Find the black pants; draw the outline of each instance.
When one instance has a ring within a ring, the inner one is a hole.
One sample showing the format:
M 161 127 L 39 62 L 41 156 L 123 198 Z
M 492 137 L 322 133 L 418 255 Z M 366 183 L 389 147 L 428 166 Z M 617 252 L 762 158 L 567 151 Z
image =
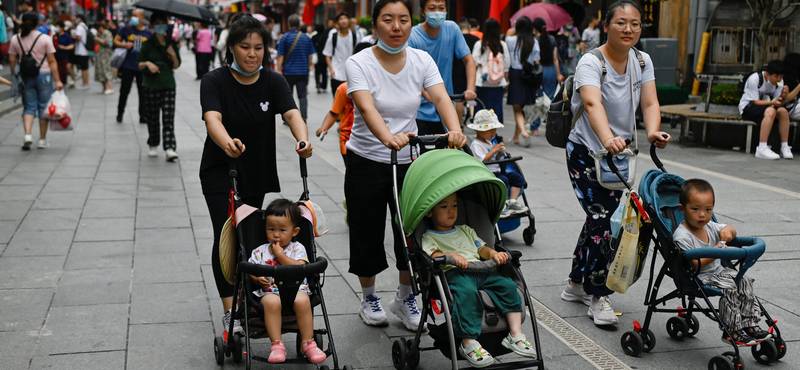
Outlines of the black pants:
M 121 81 L 120 96 L 118 106 L 118 115 L 122 115 L 124 113 L 127 102 L 128 96 L 131 90 L 134 78 L 136 82 L 139 101 L 139 106 L 138 110 L 141 124 L 146 122 L 145 116 L 146 117 L 144 106 L 144 99 L 142 83 L 143 83 L 143 79 L 142 72 L 124 68 L 123 67 L 120 71 L 122 82 Z
M 152 147 L 158 146 L 160 141 L 160 130 L 163 126 L 163 146 L 164 150 L 171 149 L 176 149 L 176 140 L 174 130 L 174 122 L 176 94 L 175 88 L 167 89 L 153 89 L 144 87 L 145 103 L 144 101 L 149 134 L 148 145 Z
M 210 65 L 213 60 L 213 53 L 201 53 L 199 52 L 195 54 L 197 79 L 201 79 L 209 71 Z
M 326 90 L 328 86 L 328 74 L 327 76 L 328 68 L 327 63 L 323 57 L 319 58 L 324 62 L 320 63 L 317 63 L 315 67 L 315 75 L 316 87 L 319 89 Z
M 211 218 L 214 234 L 214 238 L 212 250 L 212 268 L 217 289 L 221 298 L 232 297 L 234 292 L 234 286 L 228 283 L 223 274 L 221 269 L 219 257 L 219 240 L 222 229 L 228 217 L 229 201 L 229 193 L 215 193 L 213 194 L 204 194 Z M 254 207 L 261 208 L 265 194 L 258 196 L 246 197 L 242 199 L 244 203 Z
M 418 128 L 418 136 L 442 134 L 446 133 L 445 127 L 443 122 L 439 121 L 429 121 L 418 119 L 416 119 L 417 124 Z
M 337 90 L 339 86 L 340 85 L 347 81 L 342 81 L 331 78 L 331 88 L 333 95 L 334 99 Z
M 284 75 L 284 76 L 292 92 L 296 86 L 299 103 L 299 108 L 302 117 L 304 121 L 307 121 L 307 113 L 308 107 L 307 96 L 308 74 L 303 75 Z

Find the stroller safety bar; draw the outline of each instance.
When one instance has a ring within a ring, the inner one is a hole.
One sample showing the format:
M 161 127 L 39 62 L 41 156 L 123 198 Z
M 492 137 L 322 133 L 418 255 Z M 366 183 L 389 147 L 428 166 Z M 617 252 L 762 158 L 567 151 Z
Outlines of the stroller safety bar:
M 492 260 L 474 261 L 468 262 L 468 268 L 465 270 L 477 271 L 494 270 L 499 266 L 495 260 L 491 259 Z M 433 258 L 435 266 L 447 265 L 456 266 L 455 258 L 449 255 Z M 515 253 L 510 253 L 510 259 L 518 259 L 522 254 L 518 251 L 514 251 Z
M 482 162 L 487 165 L 494 164 L 501 164 L 515 162 L 523 159 L 523 157 L 519 156 L 514 156 L 516 157 L 511 157 L 498 160 L 486 161 Z
M 764 242 L 761 238 L 753 237 L 738 237 L 731 241 L 728 245 L 740 248 L 702 248 L 692 249 L 684 251 L 684 256 L 689 259 L 693 260 L 703 258 L 718 258 L 724 260 L 739 260 L 739 271 L 735 280 L 738 282 L 748 269 L 753 266 L 764 252 L 766 247 Z
M 238 265 L 240 270 L 251 275 L 258 276 L 266 276 L 284 279 L 298 279 L 303 278 L 324 272 L 327 268 L 329 262 L 323 257 L 317 257 L 316 261 L 312 263 L 300 265 L 290 265 L 270 266 L 257 264 L 246 262 L 240 262 Z
M 439 149 L 448 147 L 449 141 L 449 137 L 446 135 L 426 135 L 422 136 L 409 136 L 409 145 L 412 146 L 420 145 L 430 149 L 435 148 Z M 391 150 L 391 164 L 394 165 L 398 164 L 397 157 L 397 150 L 393 148 Z M 467 145 L 461 148 L 461 149 L 471 155 L 472 154 Z

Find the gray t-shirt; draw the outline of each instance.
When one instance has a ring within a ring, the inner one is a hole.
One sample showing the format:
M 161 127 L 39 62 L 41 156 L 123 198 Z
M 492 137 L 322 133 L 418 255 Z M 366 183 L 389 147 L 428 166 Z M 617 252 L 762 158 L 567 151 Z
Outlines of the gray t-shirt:
M 761 72 L 763 77 L 763 83 L 759 88 L 759 77 L 757 73 L 752 73 L 747 79 L 745 83 L 743 95 L 738 106 L 740 115 L 742 114 L 744 109 L 750 102 L 760 100 L 773 100 L 779 97 L 782 91 L 783 85 L 783 80 L 779 81 L 777 86 L 771 84 L 766 76 L 763 76 L 764 72 Z
M 709 242 L 705 243 L 698 238 L 693 234 L 681 223 L 672 236 L 675 243 L 680 249 L 685 250 L 700 248 L 714 248 L 720 241 L 719 232 L 728 225 L 710 221 L 703 227 L 708 235 Z M 723 270 L 720 260 L 716 259 L 704 267 L 699 272 L 698 277 L 701 281 L 705 282 L 707 278 Z
M 578 63 L 575 76 L 573 97 L 571 105 L 571 110 L 575 115 L 583 104 L 580 88 L 584 86 L 594 86 L 600 88 L 602 93 L 602 103 L 605 109 L 610 127 L 614 135 L 628 139 L 632 139 L 635 125 L 635 111 L 640 102 L 642 84 L 655 80 L 653 63 L 648 53 L 640 52 L 646 65 L 643 72 L 640 66 L 632 48 L 629 52 L 626 74 L 619 76 L 606 58 L 605 64 L 607 72 L 601 88 L 600 81 L 602 73 L 602 66 L 600 60 L 592 54 L 586 54 Z M 586 146 L 590 153 L 594 155 L 604 147 L 590 125 L 587 112 L 583 112 L 569 136 L 569 140 Z M 633 74 L 633 86 L 631 86 L 630 74 Z
M 583 31 L 582 37 L 582 41 L 586 42 L 585 49 L 585 54 L 592 50 L 600 46 L 600 32 L 599 28 L 591 29 L 588 28 Z

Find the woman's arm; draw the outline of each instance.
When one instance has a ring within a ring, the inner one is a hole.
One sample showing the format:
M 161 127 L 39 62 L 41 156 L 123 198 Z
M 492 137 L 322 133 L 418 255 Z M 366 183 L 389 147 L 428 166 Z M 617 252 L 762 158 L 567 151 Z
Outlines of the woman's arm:
M 311 144 L 308 140 L 308 134 L 307 127 L 298 109 L 294 108 L 281 115 L 290 128 L 294 137 L 297 141 L 295 150 L 301 158 L 309 158 L 312 154 L 313 149 Z M 304 148 L 300 149 L 299 144 L 301 141 L 306 143 Z
M 359 90 L 351 93 L 354 104 L 358 109 L 365 121 L 367 126 L 372 133 L 377 138 L 387 147 L 399 150 L 409 144 L 408 134 L 399 132 L 396 136 L 391 133 L 382 117 L 375 107 L 373 98 L 368 90 Z
M 443 83 L 439 83 L 428 88 L 427 91 L 431 97 L 432 101 L 438 112 L 442 121 L 448 129 L 449 145 L 460 148 L 464 146 L 467 140 L 461 131 L 460 123 L 456 111 Z
M 617 154 L 627 147 L 624 138 L 614 135 L 610 128 L 605 109 L 602 103 L 602 94 L 601 89 L 595 86 L 585 85 L 580 88 L 580 92 L 591 128 L 602 144 L 611 154 Z
M 660 130 L 661 119 L 660 106 L 658 101 L 655 80 L 643 84 L 641 88 L 641 104 L 644 121 L 647 133 L 648 141 L 653 144 L 662 149 L 666 147 L 667 142 L 671 140 L 671 136 Z
M 52 76 L 53 80 L 54 78 L 56 90 L 63 90 L 63 85 L 60 79 L 58 72 L 58 67 L 57 62 L 53 53 L 47 53 L 46 58 L 51 71 Z
M 226 155 L 232 158 L 238 158 L 245 150 L 245 145 L 237 138 L 231 138 L 226 129 L 221 121 L 222 117 L 222 113 L 215 111 L 208 111 L 203 115 L 208 134 L 216 144 L 224 151 Z
M 561 74 L 557 51 L 557 47 L 553 47 L 553 62 L 556 69 L 557 76 L 557 80 L 559 83 L 563 81 L 565 79 L 563 75 Z

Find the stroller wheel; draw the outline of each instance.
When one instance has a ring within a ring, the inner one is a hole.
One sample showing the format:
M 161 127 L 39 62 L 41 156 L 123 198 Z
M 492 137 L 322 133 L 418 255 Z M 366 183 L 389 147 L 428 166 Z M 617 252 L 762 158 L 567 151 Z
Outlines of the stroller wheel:
M 237 363 L 241 362 L 243 354 L 243 348 L 244 344 L 242 335 L 238 334 L 234 334 L 233 339 L 233 348 L 232 352 L 233 362 Z
M 620 341 L 622 348 L 626 355 L 633 356 L 638 356 L 642 351 L 644 346 L 642 338 L 640 334 L 633 331 L 628 331 L 623 334 Z
M 404 337 L 394 341 L 392 347 L 392 357 L 393 365 L 397 370 L 401 370 L 405 367 L 406 361 L 406 346 Z
M 784 340 L 780 337 L 773 338 L 778 352 L 777 358 L 778 360 L 784 357 L 787 351 L 786 344 Z
M 689 330 L 689 326 L 683 318 L 676 316 L 670 318 L 667 322 L 666 327 L 667 333 L 674 339 L 679 340 L 683 340 L 686 336 Z
M 418 346 L 414 344 L 414 340 L 407 340 L 406 343 L 407 352 L 406 356 L 407 356 L 406 360 L 409 368 L 414 369 L 418 367 L 420 360 L 420 352 Z
M 739 370 L 744 370 L 745 368 L 744 362 L 740 356 L 736 355 L 736 353 L 731 351 L 727 351 L 729 352 L 724 352 L 722 355 L 728 358 L 733 363 L 734 369 Z
M 700 325 L 699 321 L 695 315 L 690 315 L 692 316 L 686 316 L 684 317 L 688 327 L 688 330 L 685 336 L 692 337 L 699 331 Z
M 523 230 L 523 239 L 525 244 L 531 246 L 534 242 L 534 234 L 532 229 L 531 228 L 527 228 Z
M 224 361 L 225 354 L 224 353 L 224 342 L 222 338 L 223 337 L 217 336 L 214 340 L 214 349 L 216 361 L 218 365 L 223 365 Z
M 713 357 L 708 364 L 708 370 L 734 370 L 734 365 L 733 361 L 729 358 L 725 356 L 718 355 Z
M 773 341 L 768 339 L 760 342 L 755 345 L 751 347 L 751 352 L 753 356 L 756 361 L 762 364 L 769 364 L 773 362 L 778 359 L 778 350 L 776 345 Z
M 654 347 L 655 349 L 656 342 L 656 338 L 652 330 L 648 329 L 644 336 L 642 336 L 643 346 L 643 351 L 646 352 L 650 352 Z M 640 330 L 640 337 L 642 333 Z

